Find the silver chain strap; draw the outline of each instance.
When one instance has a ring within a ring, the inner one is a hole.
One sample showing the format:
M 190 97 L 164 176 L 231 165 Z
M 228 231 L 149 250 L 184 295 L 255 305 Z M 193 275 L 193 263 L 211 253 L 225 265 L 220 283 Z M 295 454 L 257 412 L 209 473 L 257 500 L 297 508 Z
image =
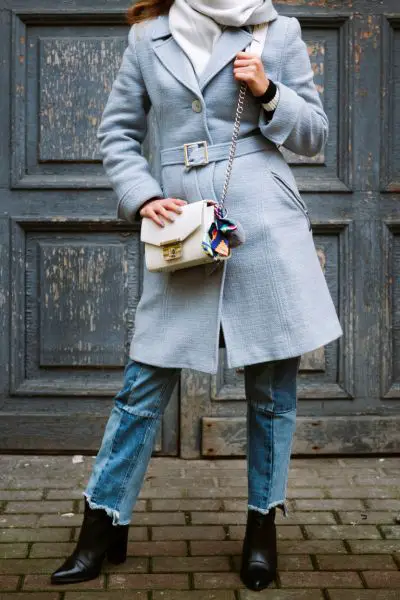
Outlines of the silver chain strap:
M 240 122 L 244 107 L 244 102 L 248 85 L 243 81 L 240 88 L 234 124 L 232 137 L 228 160 L 225 177 L 225 180 L 219 205 L 225 213 L 225 208 L 224 204 L 226 197 L 229 183 L 231 175 L 233 162 L 236 150 L 237 141 L 240 127 Z

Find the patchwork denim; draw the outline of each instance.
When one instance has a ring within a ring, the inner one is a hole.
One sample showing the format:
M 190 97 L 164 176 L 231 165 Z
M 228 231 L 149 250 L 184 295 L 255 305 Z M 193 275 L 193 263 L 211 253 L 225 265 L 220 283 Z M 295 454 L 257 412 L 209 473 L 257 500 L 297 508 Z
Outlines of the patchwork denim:
M 291 451 L 296 424 L 297 400 L 297 379 L 300 357 L 251 365 L 245 368 L 245 388 L 247 403 L 247 436 L 248 506 L 266 514 L 273 506 L 278 506 L 287 517 L 287 507 L 285 503 Z
M 114 404 L 106 426 L 101 444 L 84 494 L 92 508 L 104 508 L 113 519 L 113 525 L 122 525 L 130 523 L 134 506 L 141 489 L 163 414 L 180 375 L 180 369 L 156 367 L 130 359 L 125 367 L 123 387 L 115 396 Z M 247 439 L 248 505 L 264 513 L 274 506 L 279 506 L 287 516 L 285 498 L 292 441 L 296 418 L 296 380 L 299 362 L 299 357 L 245 366 L 245 386 L 247 402 Z

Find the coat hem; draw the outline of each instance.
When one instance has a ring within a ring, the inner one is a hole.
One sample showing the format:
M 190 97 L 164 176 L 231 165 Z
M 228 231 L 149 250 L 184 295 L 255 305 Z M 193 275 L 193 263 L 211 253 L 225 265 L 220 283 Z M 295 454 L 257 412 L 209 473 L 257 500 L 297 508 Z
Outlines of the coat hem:
M 317 349 L 337 339 L 344 334 L 340 327 L 326 337 L 320 342 L 312 344 L 307 344 L 302 347 L 297 347 L 290 351 L 280 352 L 271 352 L 265 355 L 261 358 L 258 356 L 256 360 L 252 359 L 238 362 L 234 360 L 227 360 L 227 368 L 237 368 L 259 363 L 292 358 Z M 144 354 L 130 351 L 129 356 L 132 359 L 156 367 L 181 369 L 185 368 L 194 370 L 213 375 L 218 374 L 218 365 L 210 367 L 203 365 L 197 361 L 194 364 L 183 361 L 178 364 L 159 360 L 154 361 L 153 357 L 148 357 Z M 229 357 L 228 350 L 226 347 L 227 357 Z
M 317 343 L 310 344 L 306 344 L 300 347 L 298 346 L 289 351 L 283 352 L 270 353 L 260 359 L 260 358 L 246 362 L 241 361 L 240 364 L 234 361 L 227 361 L 227 368 L 235 368 L 247 366 L 254 364 L 279 360 L 283 360 L 296 357 L 315 350 L 326 345 L 331 342 L 341 337 L 343 333 L 340 325 L 336 332 L 332 332 L 328 337 Z

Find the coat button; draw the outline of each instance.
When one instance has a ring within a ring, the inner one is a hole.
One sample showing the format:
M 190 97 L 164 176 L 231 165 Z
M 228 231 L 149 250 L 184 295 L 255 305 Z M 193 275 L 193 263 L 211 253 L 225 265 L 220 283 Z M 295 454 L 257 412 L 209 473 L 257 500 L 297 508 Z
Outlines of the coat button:
M 192 102 L 192 110 L 195 112 L 200 113 L 202 110 L 202 108 L 200 100 L 197 99 Z

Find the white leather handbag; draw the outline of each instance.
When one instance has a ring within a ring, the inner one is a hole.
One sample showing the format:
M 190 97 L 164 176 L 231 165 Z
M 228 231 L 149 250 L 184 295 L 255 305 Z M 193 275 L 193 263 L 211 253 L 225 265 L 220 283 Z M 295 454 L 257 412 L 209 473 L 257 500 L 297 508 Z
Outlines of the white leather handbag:
M 160 227 L 151 219 L 146 217 L 142 219 L 140 240 L 145 243 L 145 263 L 148 270 L 153 272 L 174 271 L 199 265 L 227 260 L 232 255 L 213 257 L 203 249 L 203 241 L 215 218 L 215 202 L 206 200 L 190 202 L 182 207 L 182 213 L 176 215 L 175 222 L 166 222 L 164 227 Z M 240 125 L 240 121 L 247 89 L 247 84 L 242 82 L 239 93 L 238 101 L 223 190 L 218 206 L 225 212 L 224 203 L 228 188 Z M 245 50 L 261 56 L 265 41 L 268 27 L 268 23 L 253 26 L 253 41 Z M 206 142 L 195 142 L 191 144 L 185 144 L 185 161 L 188 166 L 186 148 L 199 146 Z

